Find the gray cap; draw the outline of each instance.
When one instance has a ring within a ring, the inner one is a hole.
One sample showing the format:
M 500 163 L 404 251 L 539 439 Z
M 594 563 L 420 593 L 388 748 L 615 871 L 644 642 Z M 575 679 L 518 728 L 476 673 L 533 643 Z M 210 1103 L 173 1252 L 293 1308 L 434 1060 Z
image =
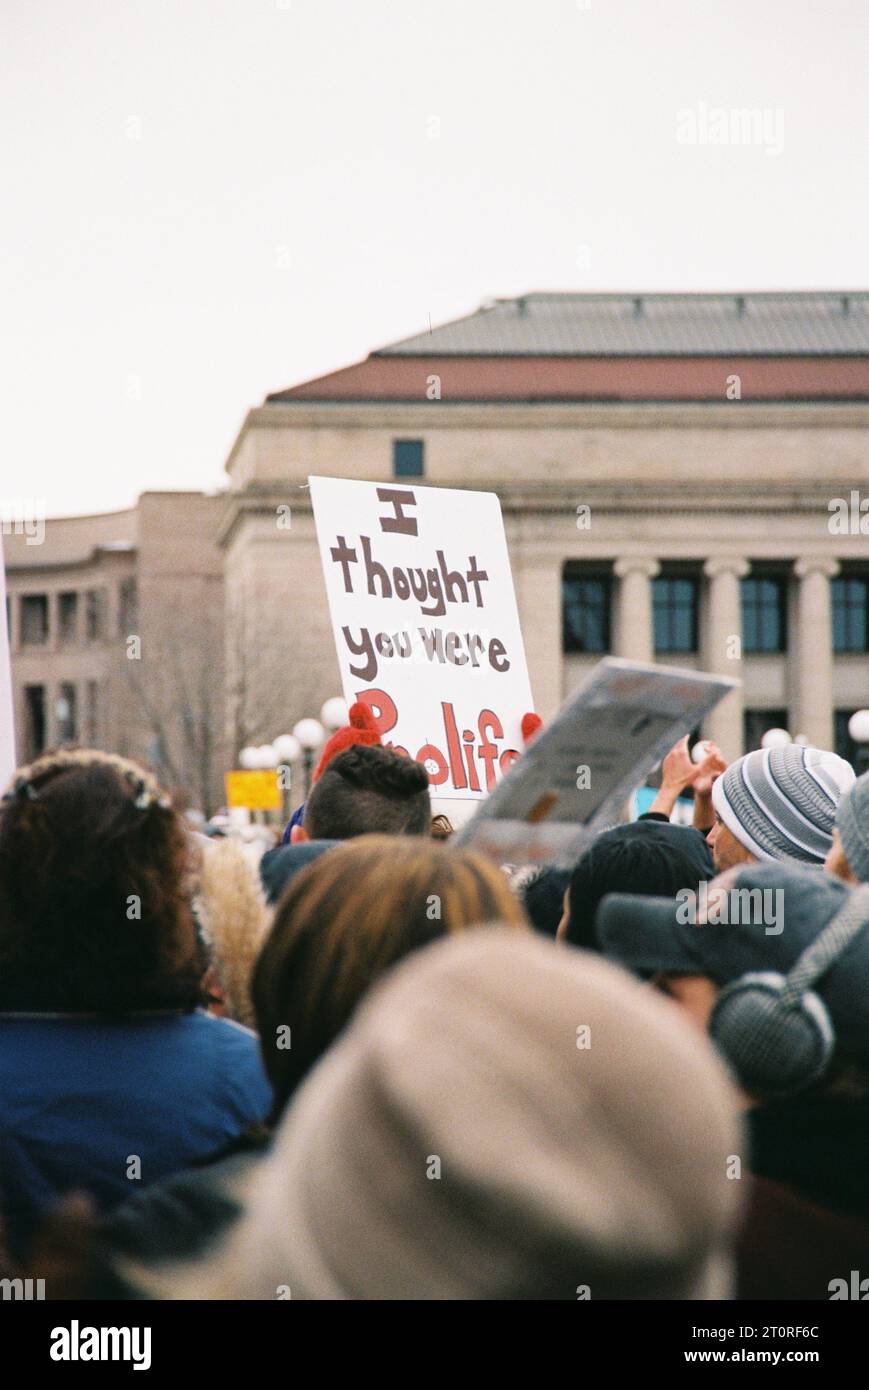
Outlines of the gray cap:
M 856 878 L 862 882 L 869 882 L 869 772 L 865 772 L 854 784 L 838 803 L 835 823 L 849 867 Z

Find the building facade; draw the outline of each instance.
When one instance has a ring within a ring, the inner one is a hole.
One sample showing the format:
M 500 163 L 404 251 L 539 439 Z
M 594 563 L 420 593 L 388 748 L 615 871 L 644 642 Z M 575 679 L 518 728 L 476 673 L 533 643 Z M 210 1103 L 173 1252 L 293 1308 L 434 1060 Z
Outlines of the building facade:
M 95 745 L 147 761 L 196 805 L 214 808 L 222 801 L 222 775 L 226 765 L 223 651 L 223 556 L 215 541 L 223 498 L 180 493 L 144 493 L 135 508 L 117 513 L 57 519 L 5 519 L 4 545 L 18 763 L 30 760 L 47 747 L 69 741 Z
M 495 491 L 500 497 L 536 708 L 548 718 L 604 653 L 735 675 L 742 686 L 713 712 L 704 729 L 732 759 L 777 726 L 855 760 L 846 722 L 869 697 L 869 294 L 799 293 L 751 295 L 532 295 L 487 305 L 473 315 L 378 351 L 345 370 L 275 393 L 250 412 L 228 459 L 225 494 L 146 493 L 130 512 L 49 522 L 39 547 L 13 531 L 5 537 L 19 758 L 68 737 L 148 758 L 199 805 L 222 801 L 220 777 L 244 745 L 270 741 L 339 692 L 339 677 L 307 485 L 310 474 Z
M 549 717 L 605 652 L 737 676 L 742 686 L 712 713 L 705 729 L 732 759 L 776 725 L 854 758 L 846 721 L 869 697 L 869 295 L 784 294 L 780 295 L 532 295 L 487 306 L 468 318 L 381 350 L 341 372 L 274 394 L 249 414 L 227 464 L 230 487 L 221 529 L 227 587 L 227 660 L 230 727 L 268 738 L 335 692 L 338 676 L 306 482 L 309 473 L 372 479 L 413 478 L 426 485 L 494 490 L 501 499 L 534 697 L 539 713 Z M 260 670 L 243 669 L 253 650 Z

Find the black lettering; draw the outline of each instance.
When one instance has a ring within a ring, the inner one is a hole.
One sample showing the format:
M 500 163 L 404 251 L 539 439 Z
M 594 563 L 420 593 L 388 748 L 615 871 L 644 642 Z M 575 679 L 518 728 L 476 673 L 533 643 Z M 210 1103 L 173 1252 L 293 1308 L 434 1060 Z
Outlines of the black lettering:
M 443 551 L 439 550 L 436 553 L 443 579 L 444 591 L 449 602 L 456 602 L 467 603 L 468 599 L 467 587 L 464 580 L 458 571 L 452 571 L 448 570 Z M 457 599 L 454 594 L 456 587 L 460 588 L 461 598 Z
M 370 634 L 367 629 L 361 629 L 358 643 L 353 640 L 348 627 L 342 627 L 342 633 L 348 648 L 353 655 L 366 656 L 367 660 L 363 666 L 350 666 L 350 672 L 355 676 L 367 682 L 373 679 L 377 673 L 378 665 L 372 646 Z
M 500 673 L 505 672 L 510 669 L 510 661 L 505 659 L 501 662 L 501 658 L 506 658 L 506 649 L 503 643 L 500 639 L 493 639 L 489 645 L 489 650 L 488 654 L 490 663 L 494 670 Z
M 379 581 L 381 586 L 380 597 L 388 599 L 392 596 L 392 589 L 386 568 L 379 562 L 372 559 L 370 539 L 362 535 L 361 540 L 367 580 L 368 594 L 376 595 L 375 581 Z
M 346 592 L 353 593 L 349 565 L 357 562 L 357 555 L 356 550 L 348 546 L 344 536 L 337 537 L 338 544 L 330 549 L 330 556 L 336 563 L 341 564 Z
M 415 494 L 410 490 L 377 487 L 378 500 L 390 504 L 395 512 L 393 517 L 379 517 L 382 532 L 396 533 L 417 536 L 419 531 L 416 518 L 404 516 L 403 506 L 416 506 Z
M 426 571 L 428 590 L 434 606 L 430 607 L 421 606 L 421 612 L 427 616 L 443 616 L 446 611 L 446 605 L 441 587 L 440 578 L 437 568 L 433 568 Z
M 476 556 L 472 555 L 469 559 L 469 563 L 470 567 L 467 572 L 467 578 L 469 583 L 474 587 L 476 598 L 476 603 L 478 607 L 483 607 L 483 602 L 480 589 L 481 582 L 489 580 L 487 572 L 478 569 Z
M 431 662 L 436 654 L 438 661 L 443 662 L 442 634 L 440 630 L 427 630 L 420 627 L 419 631 L 427 659 Z

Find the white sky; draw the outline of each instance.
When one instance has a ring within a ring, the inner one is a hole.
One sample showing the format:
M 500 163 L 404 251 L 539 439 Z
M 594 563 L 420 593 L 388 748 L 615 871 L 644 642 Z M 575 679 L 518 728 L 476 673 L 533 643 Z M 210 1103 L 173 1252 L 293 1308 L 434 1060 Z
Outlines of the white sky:
M 475 309 L 484 298 L 538 289 L 660 289 L 865 288 L 869 240 L 869 5 L 860 0 L 592 0 L 455 0 L 0 0 L 0 303 L 0 496 L 44 500 L 50 515 L 128 506 L 144 488 L 221 486 L 223 463 L 246 411 L 269 392 L 357 360 L 379 345 Z M 676 142 L 676 111 L 701 104 L 783 112 L 784 148 L 688 146 Z

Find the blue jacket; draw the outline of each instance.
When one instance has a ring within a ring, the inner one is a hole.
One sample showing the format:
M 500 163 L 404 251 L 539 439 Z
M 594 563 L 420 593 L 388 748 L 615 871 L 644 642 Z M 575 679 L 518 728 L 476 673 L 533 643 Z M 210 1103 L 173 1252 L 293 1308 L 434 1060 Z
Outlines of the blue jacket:
M 42 1214 L 61 1194 L 77 1189 L 90 1193 L 103 1212 L 149 1183 L 190 1166 L 268 1115 L 272 1099 L 255 1035 L 239 1025 L 198 1012 L 141 1015 L 114 1021 L 89 1016 L 0 1014 L 0 1194 L 10 1249 L 20 1258 Z

